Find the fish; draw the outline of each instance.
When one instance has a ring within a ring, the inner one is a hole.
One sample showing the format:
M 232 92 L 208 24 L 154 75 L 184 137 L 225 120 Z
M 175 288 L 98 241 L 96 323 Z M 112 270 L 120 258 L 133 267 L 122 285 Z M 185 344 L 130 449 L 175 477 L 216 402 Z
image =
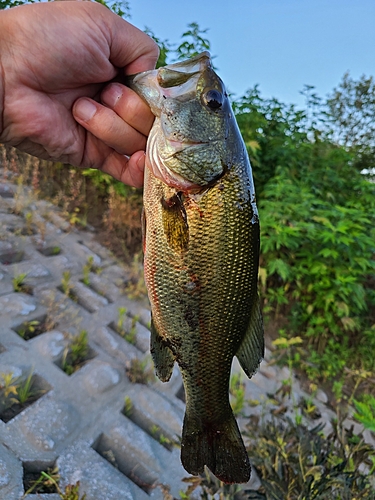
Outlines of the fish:
M 146 101 L 155 117 L 147 142 L 144 187 L 143 236 L 144 272 L 152 313 L 150 348 L 157 376 L 164 382 L 170 379 L 176 361 L 179 367 L 184 384 L 186 403 L 181 442 L 181 461 L 186 471 L 194 475 L 202 474 L 206 465 L 216 477 L 225 483 L 245 483 L 250 479 L 251 469 L 248 455 L 229 401 L 229 385 L 232 361 L 235 355 L 249 378 L 255 373 L 264 355 L 263 325 L 257 286 L 260 237 L 259 221 L 250 162 L 224 84 L 214 70 L 210 54 L 204 51 L 191 59 L 130 76 L 127 84 Z

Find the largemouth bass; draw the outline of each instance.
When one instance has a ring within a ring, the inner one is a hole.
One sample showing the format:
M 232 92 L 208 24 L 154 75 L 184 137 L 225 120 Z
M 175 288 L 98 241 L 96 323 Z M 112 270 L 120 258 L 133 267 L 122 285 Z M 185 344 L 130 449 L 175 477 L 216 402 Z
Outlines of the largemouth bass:
M 263 328 L 257 289 L 259 246 L 259 222 L 251 170 L 246 150 L 222 82 L 213 70 L 209 53 L 205 52 L 189 60 L 130 77 L 129 85 L 146 100 L 156 118 L 147 142 L 144 193 L 144 271 L 152 310 L 151 351 L 157 375 L 163 382 L 170 379 L 175 360 L 179 365 L 185 389 L 186 407 L 182 434 L 181 453 L 182 464 L 189 473 L 196 475 L 203 472 L 205 465 L 221 480 L 227 483 L 248 482 L 250 475 L 249 459 L 229 402 L 229 383 L 232 360 L 235 355 L 249 378 L 255 372 L 264 354 Z

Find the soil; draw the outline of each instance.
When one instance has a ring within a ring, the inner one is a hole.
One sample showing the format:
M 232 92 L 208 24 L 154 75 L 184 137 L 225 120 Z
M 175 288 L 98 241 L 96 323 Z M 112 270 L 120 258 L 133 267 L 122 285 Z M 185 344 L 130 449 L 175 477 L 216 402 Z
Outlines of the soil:
M 40 479 L 42 471 L 37 472 L 24 469 L 23 482 L 25 492 L 32 488 L 32 494 L 41 494 L 45 493 L 46 494 L 59 493 L 58 489 L 57 489 L 55 484 L 47 484 L 43 481 L 33 488 L 34 484 Z M 43 472 L 49 474 L 48 470 Z
M 58 325 L 52 321 L 47 317 L 46 317 L 39 321 L 39 325 L 32 325 L 32 332 L 29 328 L 27 322 L 24 323 L 17 328 L 16 331 L 23 339 L 27 341 L 38 336 L 39 335 L 47 331 L 47 330 L 51 330 Z M 23 335 L 19 332 L 25 331 Z
M 40 394 L 36 394 L 28 399 L 25 403 L 21 404 L 19 403 L 15 403 L 11 406 L 3 410 L 0 414 L 0 419 L 5 423 L 9 422 L 11 420 L 25 409 L 36 401 L 40 396 Z

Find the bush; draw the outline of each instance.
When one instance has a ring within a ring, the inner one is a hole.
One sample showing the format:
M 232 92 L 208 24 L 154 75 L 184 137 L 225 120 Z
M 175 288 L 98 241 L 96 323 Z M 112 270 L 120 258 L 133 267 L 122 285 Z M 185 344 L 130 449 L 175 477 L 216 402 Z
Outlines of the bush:
M 374 499 L 374 485 L 371 480 L 375 467 L 375 449 L 363 442 L 362 438 L 345 429 L 338 423 L 333 422 L 333 432 L 324 437 L 322 424 L 310 429 L 304 425 L 298 425 L 285 416 L 278 416 L 254 428 L 249 426 L 249 436 L 252 442 L 249 451 L 252 463 L 260 477 L 262 487 L 258 492 L 254 492 L 248 498 L 270 500 L 324 500 L 328 498 L 333 500 Z
M 288 168 L 278 167 L 274 178 L 266 184 L 260 204 L 262 269 L 265 312 L 279 314 L 281 310 L 289 315 L 291 330 L 303 336 L 310 347 L 311 359 L 317 366 L 316 374 L 321 373 L 325 378 L 337 375 L 345 365 L 354 365 L 362 359 L 363 368 L 375 371 L 375 317 L 371 310 L 375 303 L 375 186 L 355 172 L 350 172 L 350 189 L 345 188 L 341 169 L 333 170 L 328 164 L 322 164 L 323 168 L 293 176 Z M 370 349 L 372 356 L 363 356 Z M 362 337 L 367 339 L 365 343 L 358 341 Z

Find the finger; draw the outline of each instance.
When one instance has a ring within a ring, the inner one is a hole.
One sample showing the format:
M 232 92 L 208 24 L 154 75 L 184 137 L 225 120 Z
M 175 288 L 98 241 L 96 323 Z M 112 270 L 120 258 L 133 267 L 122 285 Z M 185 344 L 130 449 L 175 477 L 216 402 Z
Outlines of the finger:
M 145 155 L 143 151 L 138 151 L 129 157 L 121 154 L 111 148 L 89 132 L 82 129 L 82 139 L 85 145 L 83 153 L 79 156 L 71 156 L 68 163 L 84 168 L 91 168 L 98 169 L 110 175 L 123 183 L 138 188 L 143 186 L 143 177 L 145 165 Z
M 145 162 L 145 155 L 143 151 L 139 151 L 128 158 L 115 152 L 114 154 L 106 158 L 101 168 L 102 171 L 107 173 L 124 184 L 139 188 L 143 186 Z
M 149 107 L 134 91 L 127 87 L 118 83 L 112 83 L 105 87 L 101 95 L 101 101 L 114 111 L 126 122 L 132 127 L 137 130 L 142 134 L 146 136 L 148 135 L 154 120 L 154 116 Z
M 107 145 L 123 155 L 130 155 L 140 150 L 145 150 L 146 146 L 146 137 L 127 123 L 114 111 L 88 98 L 80 98 L 74 104 L 72 112 L 75 119 L 80 124 L 88 131 Z

